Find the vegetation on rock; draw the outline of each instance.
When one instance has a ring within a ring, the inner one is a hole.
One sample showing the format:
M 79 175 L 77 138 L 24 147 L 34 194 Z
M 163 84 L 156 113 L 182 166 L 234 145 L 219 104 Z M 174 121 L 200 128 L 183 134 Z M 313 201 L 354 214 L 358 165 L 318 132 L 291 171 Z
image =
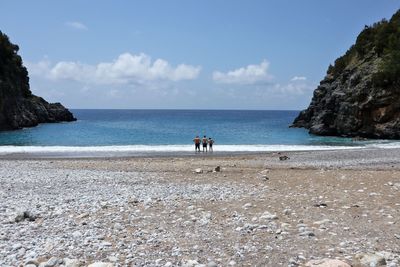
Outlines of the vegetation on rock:
M 389 21 L 383 20 L 363 29 L 359 35 L 354 45 L 342 56 L 337 59 L 334 64 L 329 66 L 326 76 L 315 91 L 309 107 L 301 112 L 293 123 L 292 127 L 303 127 L 309 129 L 310 133 L 319 135 L 358 136 L 372 138 L 381 138 L 400 139 L 400 11 L 399 9 Z

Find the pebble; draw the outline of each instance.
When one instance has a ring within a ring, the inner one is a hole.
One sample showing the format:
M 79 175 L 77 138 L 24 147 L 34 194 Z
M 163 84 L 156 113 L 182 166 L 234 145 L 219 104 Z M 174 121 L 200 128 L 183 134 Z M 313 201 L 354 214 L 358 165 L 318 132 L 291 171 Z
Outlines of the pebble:
M 74 259 L 64 258 L 64 266 L 67 267 L 77 267 L 81 266 L 81 262 L 77 259 Z
M 86 267 L 114 267 L 114 264 L 106 262 L 96 262 L 94 263 L 90 264 Z
M 312 260 L 306 263 L 305 266 L 306 267 L 350 267 L 352 266 L 343 261 L 335 259 L 322 259 L 320 260 Z
M 359 187 L 348 188 L 348 193 L 344 194 L 340 184 L 332 182 L 320 192 L 302 183 L 292 184 L 284 179 L 273 179 L 270 183 L 260 182 L 261 172 L 246 173 L 247 170 L 217 174 L 204 174 L 201 179 L 186 166 L 181 169 L 162 171 L 144 171 L 134 163 L 119 171 L 120 160 L 115 160 L 115 167 L 109 164 L 91 169 L 90 164 L 97 164 L 97 160 L 65 161 L 50 169 L 45 160 L 35 161 L 2 161 L 0 171 L 1 198 L 0 207 L 0 266 L 38 266 L 42 260 L 41 266 L 52 265 L 51 260 L 58 261 L 57 266 L 70 267 L 99 266 L 180 266 L 192 258 L 193 267 L 238 266 L 255 265 L 259 262 L 271 266 L 303 266 L 307 260 L 316 259 L 323 256 L 351 261 L 355 254 L 373 251 L 378 247 L 383 250 L 393 251 L 393 255 L 377 253 L 386 260 L 387 266 L 399 266 L 400 256 L 398 252 L 400 235 L 395 225 L 386 224 L 398 220 L 397 190 L 384 186 L 385 195 L 376 184 L 363 194 L 353 194 Z M 38 216 L 33 222 L 26 218 L 16 223 L 12 219 L 17 210 L 28 211 Z M 393 197 L 376 209 L 378 205 L 367 201 L 369 192 L 376 192 L 380 198 Z M 386 242 L 380 241 L 375 222 L 388 226 L 385 234 Z M 330 206 L 323 209 L 311 206 L 324 200 Z M 338 189 L 342 197 L 334 199 L 330 193 Z M 349 223 L 354 217 L 361 225 Z M 346 183 L 350 183 L 353 178 L 349 174 Z M 89 164 L 88 169 L 79 168 L 84 164 Z M 229 179 L 221 178 L 225 173 L 229 174 Z M 216 166 L 211 163 L 204 163 L 205 166 Z M 59 259 L 60 255 L 71 258 Z M 243 179 L 238 179 L 237 175 L 243 175 Z M 360 232 L 362 223 L 366 227 Z M 52 186 L 43 190 L 47 184 Z

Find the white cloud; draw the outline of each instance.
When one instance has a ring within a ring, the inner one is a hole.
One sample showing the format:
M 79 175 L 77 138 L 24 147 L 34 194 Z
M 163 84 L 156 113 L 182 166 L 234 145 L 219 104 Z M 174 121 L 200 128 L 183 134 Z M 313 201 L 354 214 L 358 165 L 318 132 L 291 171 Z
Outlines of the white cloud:
M 295 80 L 291 79 L 292 80 L 288 83 L 283 85 L 278 83 L 274 85 L 273 89 L 274 93 L 279 93 L 283 95 L 291 96 L 296 95 L 302 95 L 307 94 L 310 92 L 312 92 L 315 87 L 315 85 L 306 82 L 305 79 L 299 79 Z
M 69 21 L 71 22 L 66 22 L 65 25 L 72 28 L 79 30 L 88 30 L 88 27 L 82 23 L 77 21 Z
M 152 61 L 151 57 L 143 53 L 136 55 L 128 53 L 120 54 L 117 59 L 111 62 L 103 62 L 93 65 L 76 62 L 63 61 L 53 64 L 46 59 L 37 63 L 26 63 L 30 75 L 43 77 L 52 80 L 70 80 L 88 84 L 113 85 L 120 84 L 140 84 L 155 81 L 171 81 L 192 80 L 197 78 L 201 70 L 201 66 L 196 66 L 181 64 L 175 67 L 171 66 L 168 62 L 162 59 L 157 59 Z
M 258 65 L 250 65 L 226 72 L 226 73 L 218 71 L 213 72 L 213 80 L 218 83 L 231 84 L 254 84 L 266 82 L 271 80 L 273 76 L 268 73 L 269 62 L 265 60 Z
M 290 80 L 293 81 L 305 81 L 308 79 L 306 77 L 302 76 L 295 76 Z

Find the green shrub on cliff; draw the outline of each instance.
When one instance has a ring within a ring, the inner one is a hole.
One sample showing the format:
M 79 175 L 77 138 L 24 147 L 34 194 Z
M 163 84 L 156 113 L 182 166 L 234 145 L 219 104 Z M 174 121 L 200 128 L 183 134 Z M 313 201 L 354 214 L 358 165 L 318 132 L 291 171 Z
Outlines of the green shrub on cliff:
M 0 31 L 0 92 L 1 96 L 8 95 L 22 96 L 27 97 L 31 96 L 31 92 L 29 88 L 29 79 L 27 70 L 22 64 L 22 59 L 17 53 L 19 49 L 18 45 L 12 44 L 9 40 L 8 36 Z
M 389 86 L 400 87 L 400 9 L 392 17 L 389 21 L 383 20 L 370 26 L 366 26 L 357 38 L 356 43 L 348 50 L 344 56 L 340 57 L 336 60 L 334 65 L 328 68 L 328 73 L 336 77 L 342 73 L 344 69 L 348 66 L 353 59 L 361 60 L 372 53 L 383 59 L 378 71 L 373 74 L 372 81 L 375 86 L 382 87 L 384 88 Z

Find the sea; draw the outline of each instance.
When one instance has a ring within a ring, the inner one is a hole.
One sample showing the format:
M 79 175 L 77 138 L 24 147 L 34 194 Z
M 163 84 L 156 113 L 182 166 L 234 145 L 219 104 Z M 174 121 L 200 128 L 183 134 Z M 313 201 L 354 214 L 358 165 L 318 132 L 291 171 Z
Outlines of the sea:
M 99 109 L 71 109 L 78 121 L 74 122 L 41 124 L 36 127 L 0 133 L 0 155 L 27 154 L 61 156 L 127 156 L 161 154 L 194 154 L 193 138 L 197 135 L 201 137 L 205 136 L 214 138 L 214 153 L 237 153 L 283 151 L 297 151 L 343 149 L 360 149 L 368 147 L 400 147 L 400 142 L 391 140 L 355 140 L 351 138 L 333 137 L 322 137 L 309 134 L 306 129 L 289 127 L 300 111 L 248 110 L 121 110 Z

